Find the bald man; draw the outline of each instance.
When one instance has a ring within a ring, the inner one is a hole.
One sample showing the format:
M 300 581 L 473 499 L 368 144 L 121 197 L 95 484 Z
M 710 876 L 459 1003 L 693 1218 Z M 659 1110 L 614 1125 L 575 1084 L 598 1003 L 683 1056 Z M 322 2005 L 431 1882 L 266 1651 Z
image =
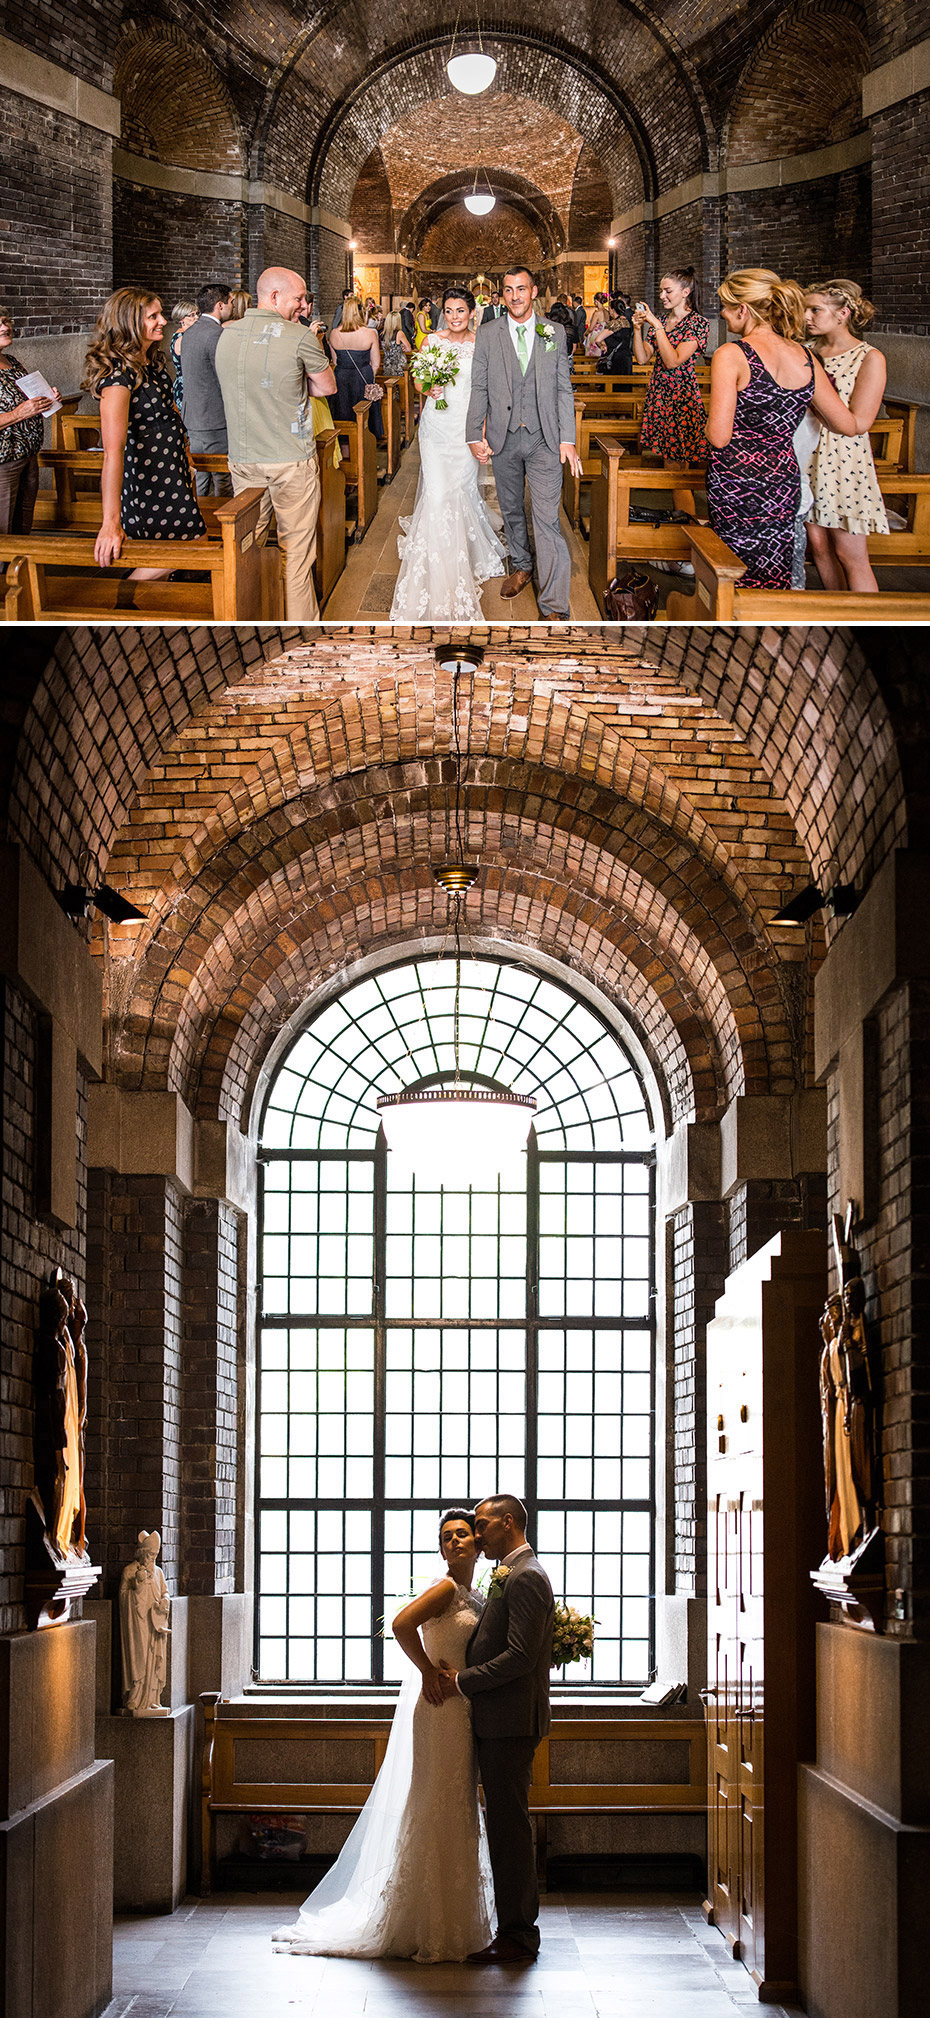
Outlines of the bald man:
M 289 621 L 314 622 L 320 616 L 313 578 L 320 489 L 310 397 L 317 394 L 326 397 L 335 392 L 335 376 L 316 333 L 298 320 L 307 289 L 305 279 L 293 270 L 271 266 L 258 277 L 255 306 L 223 328 L 216 348 L 215 367 L 222 394 L 228 432 L 229 468 L 235 493 L 257 485 L 264 489 L 257 538 L 264 543 L 274 511 L 279 541 L 286 554 L 286 613 Z

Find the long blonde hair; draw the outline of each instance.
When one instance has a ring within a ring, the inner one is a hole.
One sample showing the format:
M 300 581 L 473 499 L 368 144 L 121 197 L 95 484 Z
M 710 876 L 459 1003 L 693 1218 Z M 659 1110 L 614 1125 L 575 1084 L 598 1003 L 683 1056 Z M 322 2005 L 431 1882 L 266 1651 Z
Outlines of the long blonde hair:
M 357 295 L 347 300 L 344 306 L 340 326 L 341 331 L 347 333 L 355 333 L 365 327 L 365 319 Z
M 386 344 L 390 344 L 402 331 L 402 324 L 399 312 L 390 310 L 385 317 L 383 331 L 383 339 Z
M 235 288 L 231 291 L 229 300 L 230 306 L 229 321 L 241 319 L 247 310 L 253 306 L 252 294 L 247 290 L 242 288 Z
M 739 269 L 727 275 L 718 289 L 719 298 L 724 305 L 731 308 L 746 306 L 756 322 L 768 325 L 777 334 L 788 340 L 801 341 L 805 336 L 804 294 L 796 281 L 783 279 L 770 269 Z
M 860 338 L 875 316 L 875 307 L 864 295 L 860 286 L 850 279 L 835 278 L 814 285 L 805 291 L 805 296 L 808 301 L 813 294 L 828 297 L 838 309 L 848 308 L 847 326 L 853 336 Z
M 150 354 L 144 332 L 145 313 L 159 297 L 152 292 L 129 287 L 116 290 L 109 298 L 98 316 L 86 355 L 82 389 L 96 395 L 101 383 L 116 366 L 128 366 L 132 372 L 136 388 L 142 384 L 147 364 L 151 362 L 166 369 L 157 345 Z

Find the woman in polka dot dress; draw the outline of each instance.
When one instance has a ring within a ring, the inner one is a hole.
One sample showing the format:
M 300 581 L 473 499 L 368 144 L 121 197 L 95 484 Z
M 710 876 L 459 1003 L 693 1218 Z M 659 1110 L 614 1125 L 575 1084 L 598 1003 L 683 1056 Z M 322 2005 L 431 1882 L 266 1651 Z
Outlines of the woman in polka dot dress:
M 102 568 L 118 563 L 124 537 L 152 540 L 201 538 L 206 531 L 193 487 L 182 421 L 173 400 L 167 368 L 159 346 L 167 322 L 158 299 L 137 289 L 123 288 L 112 294 L 98 319 L 87 355 L 83 388 L 100 398 L 101 433 L 104 453 L 101 481 L 103 521 L 95 546 L 95 558 Z M 171 569 L 136 569 L 129 579 L 160 579 Z
M 814 499 L 808 518 L 808 542 L 823 588 L 878 593 L 878 584 L 868 558 L 867 535 L 888 533 L 889 528 L 867 433 L 848 439 L 823 426 L 820 431 L 809 474 Z M 805 322 L 817 354 L 844 405 L 853 406 L 867 427 L 877 418 L 886 385 L 886 360 L 880 351 L 861 340 L 875 312 L 856 282 L 840 278 L 826 282 L 805 293 Z

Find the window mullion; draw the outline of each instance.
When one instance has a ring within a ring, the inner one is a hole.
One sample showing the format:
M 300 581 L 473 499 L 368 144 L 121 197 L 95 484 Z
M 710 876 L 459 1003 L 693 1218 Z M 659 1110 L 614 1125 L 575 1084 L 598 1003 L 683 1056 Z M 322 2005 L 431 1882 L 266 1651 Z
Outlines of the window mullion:
M 538 1370 L 539 1266 L 539 1159 L 535 1130 L 531 1127 L 527 1145 L 526 1352 L 525 1434 L 526 1450 L 526 1502 L 534 1543 L 537 1538 Z
M 374 1347 L 373 1499 L 372 1516 L 372 1676 L 377 1683 L 383 1679 L 384 1639 L 378 1621 L 383 1621 L 385 1608 L 384 1573 L 385 1535 L 386 1361 L 385 1297 L 387 1204 L 386 1199 L 387 1149 L 384 1131 L 380 1128 L 375 1151 L 373 1212 L 374 1281 L 373 1288 Z

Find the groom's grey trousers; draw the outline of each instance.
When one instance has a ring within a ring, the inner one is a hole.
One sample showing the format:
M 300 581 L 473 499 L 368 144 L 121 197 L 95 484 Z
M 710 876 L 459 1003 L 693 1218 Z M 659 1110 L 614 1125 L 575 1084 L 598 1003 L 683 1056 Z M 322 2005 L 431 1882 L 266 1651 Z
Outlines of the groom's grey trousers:
M 478 1763 L 485 1799 L 485 1812 L 490 1856 L 493 1870 L 498 1933 L 513 1940 L 535 1955 L 539 1948 L 539 1897 L 532 1826 L 527 1808 L 534 1753 L 540 1740 L 536 1738 L 494 1738 L 478 1736 L 476 1742 Z
M 532 572 L 533 562 L 528 536 L 525 506 L 525 481 L 530 480 L 540 610 L 544 617 L 569 612 L 570 556 L 558 524 L 563 470 L 558 456 L 549 448 L 540 429 L 523 426 L 508 433 L 504 443 L 492 460 L 499 505 L 504 521 L 511 568 Z

